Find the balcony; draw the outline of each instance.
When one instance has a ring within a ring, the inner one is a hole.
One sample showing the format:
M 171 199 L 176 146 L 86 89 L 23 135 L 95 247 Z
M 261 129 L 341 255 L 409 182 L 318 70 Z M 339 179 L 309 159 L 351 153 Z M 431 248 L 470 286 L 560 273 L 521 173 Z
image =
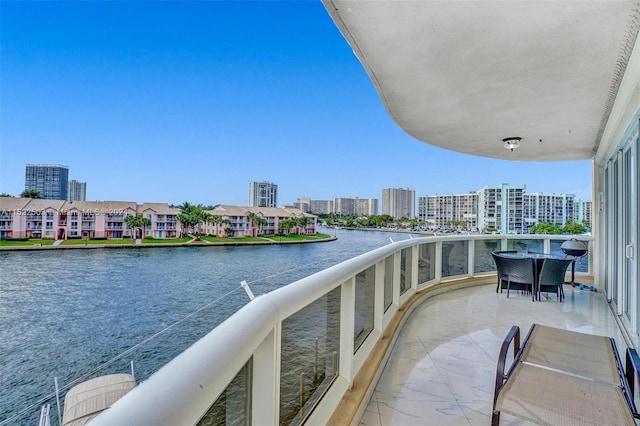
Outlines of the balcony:
M 566 298 L 564 303 L 555 302 L 555 296 L 541 302 L 532 302 L 528 296 L 516 294 L 507 300 L 504 294 L 496 295 L 493 284 L 466 288 L 431 298 L 418 306 L 402 327 L 380 378 L 360 420 L 362 424 L 415 424 L 416 419 L 428 419 L 428 424 L 451 424 L 490 425 L 497 358 L 502 340 L 512 325 L 518 325 L 525 334 L 534 322 L 564 329 L 614 337 L 620 353 L 627 346 L 603 294 L 580 291 L 577 287 L 565 286 Z M 528 423 L 502 413 L 500 425 L 519 425 Z
M 132 422 L 196 424 L 201 417 L 218 411 L 234 418 L 248 420 L 249 412 L 254 424 L 302 424 L 348 423 L 361 417 L 368 424 L 402 424 L 413 421 L 456 421 L 466 424 L 489 423 L 498 349 L 510 326 L 516 324 L 525 330 L 534 322 L 616 337 L 621 349 L 626 346 L 602 293 L 584 292 L 567 286 L 565 303 L 549 300 L 532 303 L 529 296 L 496 294 L 496 277 L 490 250 L 509 249 L 556 252 L 567 236 L 503 236 L 484 235 L 415 238 L 390 244 L 258 297 L 140 385 L 138 391 L 126 395 L 127 402 L 110 408 L 93 421 L 98 425 Z M 586 259 L 577 269 L 578 280 L 592 282 L 590 260 Z M 365 393 L 380 374 L 379 393 Z M 174 402 L 170 405 L 157 405 L 158 398 Z M 190 383 L 189 377 L 198 377 L 200 387 Z M 266 392 L 273 393 L 277 398 L 260 398 Z M 172 389 L 194 389 L 175 395 Z M 579 237 L 590 246 L 592 237 Z M 502 424 L 509 424 L 508 416 L 503 416 Z M 208 359 L 218 360 L 212 367 Z M 361 406 L 349 401 L 363 401 Z

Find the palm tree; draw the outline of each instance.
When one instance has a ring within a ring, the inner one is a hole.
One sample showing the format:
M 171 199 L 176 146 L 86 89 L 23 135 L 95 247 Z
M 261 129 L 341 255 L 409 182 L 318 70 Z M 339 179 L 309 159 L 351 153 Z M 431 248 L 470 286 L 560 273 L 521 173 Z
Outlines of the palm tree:
M 190 213 L 194 210 L 195 206 L 194 205 L 190 203 L 185 201 L 185 202 L 178 206 L 178 207 L 181 211 L 183 213 L 189 214 Z
M 309 218 L 305 216 L 301 216 L 296 219 L 296 225 L 300 228 L 298 233 L 300 233 L 300 230 L 304 230 L 305 235 L 306 233 L 306 226 L 307 226 L 309 222 Z
M 213 217 L 214 215 L 203 210 L 200 216 L 200 217 L 202 221 L 205 226 L 213 223 Z
M 215 235 L 217 238 L 218 234 L 218 227 L 223 221 L 222 217 L 218 215 L 212 215 L 210 219 L 211 223 L 215 226 Z
M 264 225 L 265 227 L 268 223 L 268 220 L 263 217 L 258 216 L 260 217 L 258 217 L 259 232 L 260 235 L 264 235 Z
M 125 223 L 127 228 L 132 229 L 138 228 L 142 228 L 142 238 L 145 234 L 146 227 L 150 226 L 152 223 L 150 219 L 142 216 L 142 214 L 134 215 L 129 215 L 125 217 Z
M 191 218 L 189 214 L 185 213 L 181 213 L 176 216 L 176 220 L 180 223 L 181 227 L 181 237 L 183 237 L 188 230 L 191 222 Z
M 254 229 L 258 222 L 258 217 L 255 213 L 251 212 L 249 212 L 248 215 L 247 215 L 250 221 L 251 235 L 251 236 L 255 237 L 257 233 L 258 232 L 254 233 Z
M 233 230 L 232 228 L 227 226 L 227 227 L 224 228 L 224 233 L 226 238 L 227 238 L 233 235 Z M 231 223 L 229 219 L 222 219 L 221 222 L 221 224 L 225 225 L 229 225 Z
M 278 223 L 278 229 L 282 234 L 283 232 L 287 235 L 289 234 L 290 230 L 296 226 L 296 221 L 293 219 L 288 218 L 283 220 Z

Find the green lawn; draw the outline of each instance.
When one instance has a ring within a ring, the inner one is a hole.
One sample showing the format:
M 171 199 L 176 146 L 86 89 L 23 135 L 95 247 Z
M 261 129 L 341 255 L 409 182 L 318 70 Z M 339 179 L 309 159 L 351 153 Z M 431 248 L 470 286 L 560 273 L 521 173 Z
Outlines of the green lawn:
M 190 237 L 184 237 L 182 238 L 166 238 L 162 239 L 146 238 L 142 240 L 142 244 L 178 244 L 187 243 L 193 239 Z
M 24 241 L 0 240 L 0 246 L 29 246 L 40 245 L 45 246 L 52 245 L 55 241 L 51 239 L 31 239 L 27 241 Z
M 307 241 L 330 238 L 331 236 L 327 234 L 292 235 L 286 236 L 271 235 L 262 237 L 217 238 L 219 237 L 205 236 L 200 237 L 202 242 L 221 243 L 232 243 L 267 242 L 268 240 L 276 242 Z M 136 240 L 128 238 L 126 239 L 94 240 L 78 239 L 69 239 L 62 242 L 61 245 L 134 245 Z M 45 246 L 51 245 L 56 241 L 49 239 L 32 239 L 25 241 L 0 240 L 0 247 L 5 246 L 33 246 L 39 244 Z M 190 242 L 193 239 L 190 237 L 182 238 L 160 239 L 146 238 L 142 240 L 142 244 L 181 244 Z
M 219 242 L 226 243 L 232 243 L 253 242 L 265 242 L 265 238 L 253 237 L 246 237 L 224 238 L 208 236 L 199 237 L 204 241 L 215 243 Z
M 317 233 L 319 234 L 305 234 L 301 235 L 291 234 L 288 236 L 271 235 L 264 237 L 272 240 L 277 242 L 298 241 L 303 241 L 325 239 L 332 237 L 327 234 L 323 234 Z
M 111 239 L 107 240 L 77 239 L 70 239 L 63 241 L 61 245 L 133 245 L 135 242 L 135 240 L 129 238 L 127 239 Z

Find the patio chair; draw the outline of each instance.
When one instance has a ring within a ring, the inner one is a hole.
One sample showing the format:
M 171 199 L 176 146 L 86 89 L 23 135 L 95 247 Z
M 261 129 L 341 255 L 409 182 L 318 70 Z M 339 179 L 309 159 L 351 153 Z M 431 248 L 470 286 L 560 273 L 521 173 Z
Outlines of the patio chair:
M 538 281 L 538 299 L 540 300 L 539 294 L 542 292 L 556 292 L 558 301 L 562 302 L 564 298 L 563 284 L 565 283 L 565 277 L 568 266 L 572 263 L 573 259 L 562 259 L 546 258 L 543 262 Z
M 535 262 L 530 258 L 519 258 L 502 256 L 497 253 L 492 253 L 497 269 L 500 289 L 504 288 L 504 283 L 506 280 L 507 297 L 508 299 L 511 289 L 530 292 L 532 295 L 532 300 L 535 300 L 536 294 L 534 290 L 535 276 Z
M 507 288 L 503 281 L 506 283 L 508 276 L 507 278 L 506 270 L 503 266 L 502 258 L 496 259 L 500 254 L 505 253 L 517 253 L 517 251 L 492 251 L 491 254 L 493 258 L 496 265 L 497 279 L 497 285 L 496 292 L 500 291 Z

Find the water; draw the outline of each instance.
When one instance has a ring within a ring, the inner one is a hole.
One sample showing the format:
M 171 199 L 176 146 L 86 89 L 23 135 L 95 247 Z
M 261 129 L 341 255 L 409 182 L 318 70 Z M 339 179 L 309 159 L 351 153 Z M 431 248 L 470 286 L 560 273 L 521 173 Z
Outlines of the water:
M 389 243 L 390 236 L 395 241 L 409 238 L 408 234 L 330 230 L 338 236 L 338 241 L 300 245 L 225 247 L 189 247 L 146 249 L 107 249 L 0 252 L 0 375 L 3 379 L 0 394 L 0 424 L 36 424 L 41 402 L 51 398 L 56 376 L 64 393 L 74 384 L 95 375 L 128 371 L 130 360 L 134 361 L 137 381 L 146 378 L 249 301 L 239 284 L 241 280 L 246 280 L 256 295 L 260 295 L 348 259 Z M 55 425 L 57 415 L 51 418 Z

